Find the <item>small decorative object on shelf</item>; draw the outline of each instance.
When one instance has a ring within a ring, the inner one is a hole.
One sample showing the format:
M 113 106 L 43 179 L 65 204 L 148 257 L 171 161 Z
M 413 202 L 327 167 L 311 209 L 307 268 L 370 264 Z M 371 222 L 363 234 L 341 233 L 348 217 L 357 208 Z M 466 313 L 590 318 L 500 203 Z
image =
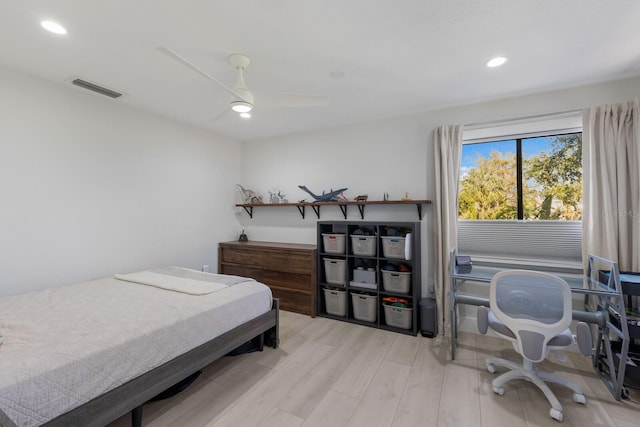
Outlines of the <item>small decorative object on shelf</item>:
M 368 199 L 368 195 L 359 195 L 354 198 L 355 201 L 367 201 Z
M 405 196 L 400 200 L 404 201 L 408 201 L 413 200 L 409 197 L 408 192 L 405 192 Z
M 273 191 L 269 191 L 269 202 L 272 204 L 288 203 L 286 196 L 282 194 L 280 190 L 276 189 L 273 189 Z
M 389 193 L 385 192 L 383 196 L 383 201 L 389 201 Z
M 324 190 L 321 195 L 317 195 L 312 192 L 305 186 L 299 185 L 298 187 L 310 195 L 318 202 L 343 201 L 347 201 L 347 198 L 342 193 L 347 190 L 347 188 L 343 188 L 336 190 L 331 189 L 327 194 Z
M 243 185 L 237 184 L 243 194 L 245 204 L 246 203 L 263 203 L 263 197 L 252 190 L 248 189 L 246 189 L 242 186 Z

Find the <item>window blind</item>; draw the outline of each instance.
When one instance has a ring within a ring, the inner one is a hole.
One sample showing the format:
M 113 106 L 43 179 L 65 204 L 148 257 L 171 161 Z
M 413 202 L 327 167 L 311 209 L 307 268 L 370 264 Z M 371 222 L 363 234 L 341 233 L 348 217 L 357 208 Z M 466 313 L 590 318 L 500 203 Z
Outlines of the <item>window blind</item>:
M 540 221 L 480 220 L 458 220 L 458 253 L 478 257 L 493 258 L 508 260 L 520 261 L 524 264 L 529 263 L 580 264 L 582 259 L 582 246 L 581 221 Z
M 465 125 L 463 133 L 463 143 L 473 143 L 520 138 L 524 138 L 557 134 L 577 132 L 582 132 L 582 120 L 580 112 L 576 111 L 530 118 L 515 119 L 513 120 Z

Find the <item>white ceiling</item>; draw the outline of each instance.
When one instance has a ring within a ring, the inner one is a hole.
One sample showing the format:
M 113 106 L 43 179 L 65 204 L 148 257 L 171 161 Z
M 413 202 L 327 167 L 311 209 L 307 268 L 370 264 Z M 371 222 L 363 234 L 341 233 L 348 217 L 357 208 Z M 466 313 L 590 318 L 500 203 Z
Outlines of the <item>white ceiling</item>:
M 257 0 L 0 0 L 0 64 L 64 85 L 75 76 L 127 94 L 112 102 L 126 104 L 227 135 L 241 141 L 387 118 L 449 106 L 465 104 L 640 75 L 640 0 Z M 257 102 L 251 119 L 242 119 L 232 112 L 219 116 L 227 107 L 229 96 L 222 88 L 159 52 L 160 45 L 173 49 L 229 85 L 235 83 L 235 72 L 228 62 L 228 54 L 245 53 L 253 60 L 244 77 L 249 89 L 323 95 L 331 97 L 328 106 L 290 109 L 261 109 Z M 44 18 L 55 19 L 67 28 L 69 34 L 57 37 L 43 30 L 38 23 Z M 509 56 L 508 64 L 498 69 L 486 69 L 485 62 L 496 54 Z

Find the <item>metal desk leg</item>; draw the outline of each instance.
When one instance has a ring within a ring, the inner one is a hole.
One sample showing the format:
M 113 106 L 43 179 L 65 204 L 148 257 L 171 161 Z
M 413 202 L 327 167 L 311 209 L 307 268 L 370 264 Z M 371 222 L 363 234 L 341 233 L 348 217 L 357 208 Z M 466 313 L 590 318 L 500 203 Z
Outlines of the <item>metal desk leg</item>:
M 455 360 L 456 355 L 457 339 L 457 299 L 456 295 L 457 291 L 456 288 L 457 282 L 455 278 L 451 277 L 450 302 L 450 318 L 451 350 L 451 354 L 452 360 Z
M 455 360 L 456 355 L 457 337 L 457 314 L 456 309 L 455 296 L 451 305 L 450 314 L 450 319 L 451 325 L 450 329 L 451 333 L 451 354 L 452 360 Z

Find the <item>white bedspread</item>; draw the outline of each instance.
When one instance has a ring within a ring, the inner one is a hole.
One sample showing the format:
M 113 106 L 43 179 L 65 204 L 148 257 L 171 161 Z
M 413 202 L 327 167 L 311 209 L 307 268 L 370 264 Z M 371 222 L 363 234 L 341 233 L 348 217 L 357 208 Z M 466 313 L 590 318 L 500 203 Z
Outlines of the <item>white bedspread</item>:
M 230 286 L 255 279 L 236 276 L 207 273 L 197 271 L 178 267 L 166 267 L 158 269 L 125 274 L 116 274 L 115 278 L 122 280 L 145 285 L 157 287 L 162 289 L 185 293 L 193 295 L 204 295 L 218 291 Z
M 270 310 L 272 298 L 269 287 L 250 279 L 205 295 L 194 295 L 109 278 L 85 283 L 9 297 L 0 298 L 0 333 L 5 337 L 0 349 L 0 408 L 19 426 L 39 425 L 64 413 L 149 370 Z
M 228 286 L 220 283 L 204 281 L 178 277 L 157 273 L 150 271 L 144 271 L 135 273 L 121 275 L 116 273 L 115 278 L 117 279 L 145 285 L 152 286 L 162 289 L 194 295 L 205 295 L 227 288 Z

